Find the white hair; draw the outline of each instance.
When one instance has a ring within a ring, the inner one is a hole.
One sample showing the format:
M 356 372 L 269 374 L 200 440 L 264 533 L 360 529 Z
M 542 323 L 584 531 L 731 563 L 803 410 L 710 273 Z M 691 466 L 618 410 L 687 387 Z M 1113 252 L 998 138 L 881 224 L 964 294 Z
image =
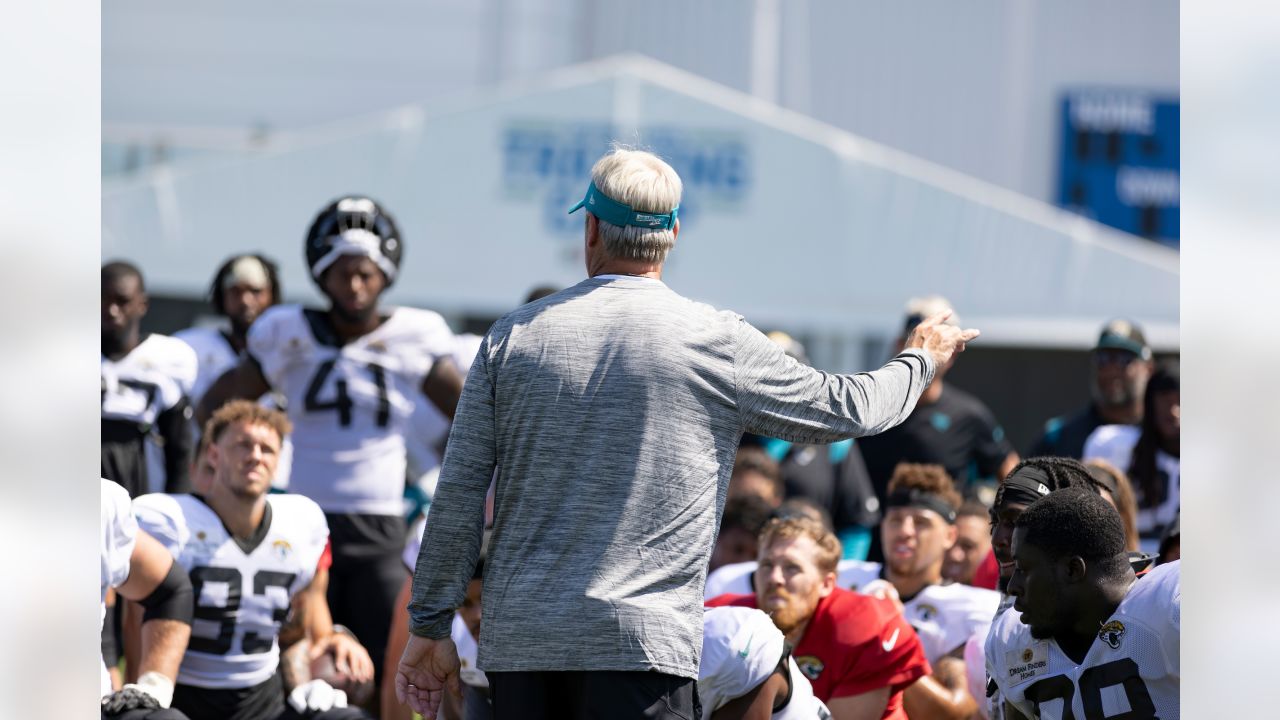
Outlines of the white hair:
M 679 205 L 682 193 L 682 181 L 671 166 L 653 153 L 622 147 L 616 147 L 594 164 L 591 172 L 592 180 L 598 190 L 609 198 L 628 205 L 635 211 L 658 214 L 669 213 Z M 615 225 L 597 217 L 599 238 L 602 242 L 606 255 L 613 258 L 662 263 L 673 246 L 676 238 L 674 229 L 648 228 Z

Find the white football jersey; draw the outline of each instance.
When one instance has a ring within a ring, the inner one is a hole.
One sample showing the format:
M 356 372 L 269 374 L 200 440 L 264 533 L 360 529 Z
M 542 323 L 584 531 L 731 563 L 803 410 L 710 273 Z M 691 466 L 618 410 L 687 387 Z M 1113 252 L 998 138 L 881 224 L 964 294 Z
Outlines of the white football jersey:
M 906 620 L 916 630 L 928 660 L 933 664 L 962 646 L 979 630 L 988 626 L 1000 600 L 999 592 L 957 583 L 927 586 L 904 604 L 903 612 Z
M 1087 439 L 1082 453 L 1084 459 L 1099 458 L 1128 473 L 1134 448 L 1141 434 L 1141 428 L 1127 425 L 1103 425 L 1094 430 Z M 1138 508 L 1137 531 L 1146 534 L 1153 533 L 1171 523 L 1177 517 L 1180 505 L 1180 459 L 1158 450 L 1156 454 L 1157 473 L 1167 478 L 1167 490 L 1165 499 L 1159 506 L 1152 508 Z M 1158 549 L 1156 541 L 1144 542 L 1143 551 L 1155 553 Z
M 193 495 L 152 494 L 138 498 L 133 505 L 140 526 L 163 543 L 190 575 L 196 598 L 191 637 L 179 671 L 178 683 L 207 688 L 248 688 L 267 680 L 276 672 L 279 654 L 278 632 L 288 613 L 292 596 L 310 584 L 329 535 L 323 511 L 310 499 L 294 494 L 267 495 L 269 516 L 254 537 L 245 542 L 231 537 L 218 515 L 204 501 Z
M 106 422 L 132 426 L 141 435 L 147 438 L 144 447 L 149 492 L 159 492 L 165 489 L 165 476 L 163 452 L 153 429 L 159 415 L 190 396 L 197 374 L 197 362 L 195 354 L 187 344 L 166 335 L 150 334 L 128 354 L 116 362 L 101 355 L 101 418 Z
M 1036 640 L 1015 610 L 1003 613 L 993 625 L 987 641 L 985 654 L 989 671 L 1006 700 L 1028 717 L 1057 720 L 1118 717 L 1175 720 L 1180 717 L 1180 562 L 1159 566 L 1134 583 L 1114 614 L 1103 625 L 1083 661 L 1078 665 L 1064 654 L 1053 639 Z
M 197 326 L 178 331 L 174 337 L 189 345 L 196 354 L 198 363 L 197 375 L 190 395 L 192 406 L 198 404 L 213 382 L 239 363 L 240 357 L 222 330 L 215 327 Z M 276 471 L 271 483 L 272 487 L 283 490 L 287 488 L 291 468 L 292 444 L 289 437 L 284 437 Z M 258 400 L 263 406 L 277 409 L 282 405 L 269 393 Z M 195 426 L 195 437 L 199 437 L 201 429 Z
M 754 608 L 725 606 L 704 609 L 704 634 L 698 682 L 698 693 L 707 717 L 732 700 L 745 695 L 767 680 L 776 669 L 784 651 L 785 638 L 766 613 Z M 813 695 L 812 687 L 793 659 L 788 658 L 792 690 L 789 702 L 771 716 L 777 720 L 828 720 L 831 716 L 824 704 Z
M 424 380 L 438 358 L 453 353 L 453 336 L 442 318 L 434 312 L 407 308 L 394 308 L 386 321 L 372 332 L 339 347 L 323 321 L 323 314 L 293 305 L 271 307 L 255 321 L 248 335 L 248 353 L 257 360 L 268 382 L 286 397 L 289 415 L 294 427 L 291 489 L 315 500 L 326 512 L 395 515 L 402 513 L 406 460 L 405 432 L 417 402 L 429 402 L 420 391 Z
M 101 532 L 100 546 L 101 576 L 100 609 L 100 627 L 104 626 L 106 611 L 105 601 L 108 589 L 120 586 L 127 580 L 130 570 L 130 559 L 135 545 L 138 526 L 133 515 L 128 493 L 120 484 L 100 478 Z M 101 692 L 104 696 L 112 692 L 110 677 L 104 661 L 101 672 L 102 681 Z

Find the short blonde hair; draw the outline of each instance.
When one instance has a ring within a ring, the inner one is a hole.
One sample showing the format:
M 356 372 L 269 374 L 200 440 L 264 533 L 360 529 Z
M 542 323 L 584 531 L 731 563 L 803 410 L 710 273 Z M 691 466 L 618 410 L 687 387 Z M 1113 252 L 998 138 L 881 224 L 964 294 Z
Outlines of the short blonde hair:
M 618 202 L 628 205 L 635 211 L 658 214 L 669 213 L 679 205 L 682 193 L 682 181 L 671 166 L 653 153 L 620 146 L 616 147 L 596 162 L 591 171 L 592 182 L 601 193 Z M 646 228 L 634 226 L 616 226 L 597 217 L 599 237 L 608 256 L 613 258 L 662 263 L 675 242 L 676 237 L 674 228 Z
M 218 408 L 206 423 L 200 445 L 202 449 L 213 443 L 217 443 L 227 428 L 233 424 L 242 422 L 265 425 L 276 431 L 282 442 L 292 429 L 290 421 L 284 413 L 248 400 L 232 400 Z
M 794 539 L 808 536 L 817 546 L 817 555 L 814 559 L 815 564 L 823 573 L 836 572 L 843 550 L 839 539 L 820 521 L 807 516 L 796 515 L 782 518 L 774 518 L 767 523 L 760 533 L 758 542 L 761 552 L 779 539 Z

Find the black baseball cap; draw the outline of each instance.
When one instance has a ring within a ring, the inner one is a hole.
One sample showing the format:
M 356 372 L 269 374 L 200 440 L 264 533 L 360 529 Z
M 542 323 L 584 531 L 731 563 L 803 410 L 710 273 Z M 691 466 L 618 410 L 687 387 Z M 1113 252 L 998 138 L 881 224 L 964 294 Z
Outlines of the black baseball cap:
M 1130 352 L 1145 360 L 1152 358 L 1152 352 L 1146 341 L 1141 328 L 1134 323 L 1123 319 L 1113 319 L 1103 326 L 1094 350 L 1111 349 L 1117 349 Z

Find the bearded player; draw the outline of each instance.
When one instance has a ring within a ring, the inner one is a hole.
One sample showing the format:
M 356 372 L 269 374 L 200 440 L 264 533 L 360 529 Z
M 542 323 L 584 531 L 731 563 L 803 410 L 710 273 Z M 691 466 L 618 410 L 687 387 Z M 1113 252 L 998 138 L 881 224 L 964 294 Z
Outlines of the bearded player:
M 1053 492 L 1031 504 L 1016 521 L 1012 542 L 1014 569 L 1007 588 L 1014 601 L 1013 610 L 996 619 L 986 643 L 986 663 L 1006 702 L 1030 718 L 1178 718 L 1180 713 L 1180 562 L 1159 566 L 1138 582 L 1126 552 L 1124 527 L 1116 509 L 1088 488 L 1069 488 Z
M 981 662 L 970 672 L 964 661 L 965 644 L 977 633 L 984 635 L 1000 599 L 996 592 L 943 581 L 942 569 L 946 554 L 957 538 L 956 518 L 961 499 L 942 466 L 901 463 L 890 480 L 880 532 L 886 560 L 884 564 L 842 559 L 837 568 L 837 585 L 863 593 L 892 598 L 901 605 L 904 616 L 916 631 L 934 673 L 909 686 L 902 697 L 907 714 L 917 718 L 966 718 L 978 710 L 983 694 L 985 674 Z M 713 572 L 707 583 L 719 590 L 729 579 L 740 589 L 756 566 L 752 563 L 735 568 L 731 579 L 728 572 Z
M 345 196 L 331 203 L 319 213 L 306 236 L 305 253 L 311 275 L 331 304 L 324 312 L 286 304 L 270 308 L 254 322 L 248 334 L 245 360 L 215 382 L 200 403 L 197 415 L 203 419 L 229 398 L 256 399 L 273 388 L 285 395 L 294 431 L 290 489 L 316 501 L 326 514 L 332 537 L 333 563 L 328 597 L 334 620 L 350 628 L 370 652 L 380 672 L 395 599 L 406 574 L 399 558 L 407 531 L 403 510 L 406 469 L 406 433 L 416 404 L 428 398 L 449 418 L 453 415 L 463 381 L 452 359 L 453 335 L 438 313 L 408 308 L 380 309 L 379 297 L 397 279 L 404 242 L 393 217 L 369 197 Z
M 267 495 L 289 421 L 283 414 L 248 401 L 236 401 L 221 407 L 205 428 L 209 441 L 205 457 L 216 473 L 206 495 L 146 495 L 135 501 L 139 526 L 158 539 L 190 575 L 195 591 L 195 617 L 190 641 L 179 671 L 172 704 L 194 720 L 279 720 L 304 717 L 350 720 L 366 717 L 362 712 L 346 707 L 346 695 L 321 679 L 311 679 L 293 663 L 281 663 L 278 637 L 287 619 L 290 625 L 308 626 L 310 588 L 329 533 L 323 513 L 313 501 L 295 494 Z M 293 646 L 305 652 L 306 643 Z
M 754 575 L 755 593 L 743 595 L 723 595 L 709 600 L 706 605 L 756 607 L 766 611 L 793 649 L 797 665 L 812 684 L 814 695 L 826 704 L 835 720 L 906 719 L 902 704 L 903 689 L 932 672 L 916 634 L 890 602 L 837 587 L 835 570 L 842 550 L 838 539 L 821 523 L 805 516 L 771 520 L 760 535 L 759 568 Z

